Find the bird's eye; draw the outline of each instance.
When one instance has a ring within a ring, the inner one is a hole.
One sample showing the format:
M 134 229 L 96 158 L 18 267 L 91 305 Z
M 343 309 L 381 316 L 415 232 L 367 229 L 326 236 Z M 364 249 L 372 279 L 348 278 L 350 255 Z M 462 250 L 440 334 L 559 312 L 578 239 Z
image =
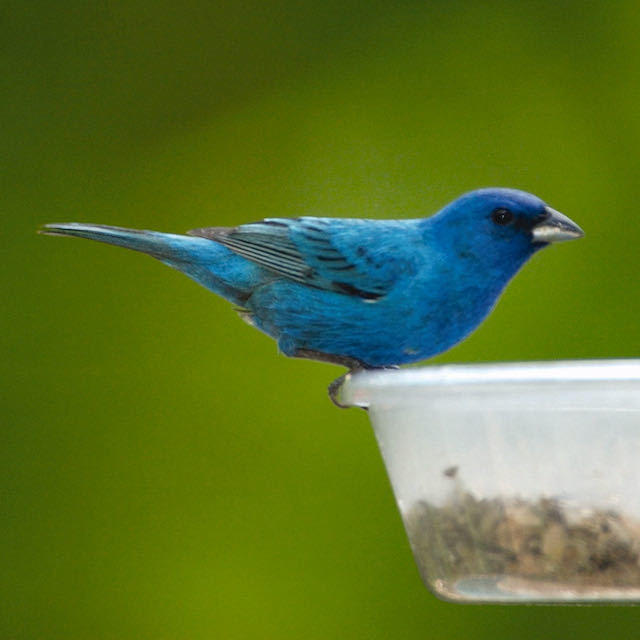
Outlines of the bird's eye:
M 497 208 L 492 212 L 491 216 L 494 223 L 498 225 L 505 226 L 511 223 L 514 217 L 512 212 L 508 209 L 504 208 Z

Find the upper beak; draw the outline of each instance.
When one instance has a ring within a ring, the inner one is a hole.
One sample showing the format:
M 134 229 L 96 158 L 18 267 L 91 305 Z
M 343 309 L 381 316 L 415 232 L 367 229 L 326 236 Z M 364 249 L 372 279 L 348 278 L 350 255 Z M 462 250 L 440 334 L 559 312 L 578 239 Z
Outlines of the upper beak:
M 545 207 L 546 217 L 532 228 L 533 241 L 538 242 L 543 242 L 548 243 L 565 241 L 580 238 L 584 236 L 584 232 L 579 226 L 566 216 L 548 206 Z

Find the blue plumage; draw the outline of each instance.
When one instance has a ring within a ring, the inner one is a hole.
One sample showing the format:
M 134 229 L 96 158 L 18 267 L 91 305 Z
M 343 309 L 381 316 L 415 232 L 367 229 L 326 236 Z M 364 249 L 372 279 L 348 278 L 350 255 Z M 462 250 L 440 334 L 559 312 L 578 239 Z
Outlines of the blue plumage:
M 551 243 L 584 235 L 577 225 L 533 195 L 521 191 L 494 188 L 467 193 L 430 218 L 407 220 L 375 220 L 319 218 L 269 219 L 232 228 L 195 229 L 186 236 L 77 223 L 45 225 L 44 233 L 88 238 L 148 253 L 178 270 L 240 307 L 244 319 L 277 340 L 280 350 L 288 356 L 307 357 L 341 363 L 351 368 L 391 366 L 421 360 L 446 350 L 467 336 L 489 313 L 506 284 L 535 252 Z

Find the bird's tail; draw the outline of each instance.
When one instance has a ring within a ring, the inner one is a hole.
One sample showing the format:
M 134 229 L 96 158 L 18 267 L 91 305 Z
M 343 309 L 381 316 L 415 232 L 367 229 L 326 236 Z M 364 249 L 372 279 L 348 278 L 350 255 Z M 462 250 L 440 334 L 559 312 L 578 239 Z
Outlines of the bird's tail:
M 48 235 L 69 236 L 90 239 L 146 253 L 162 260 L 171 259 L 178 259 L 185 249 L 182 239 L 187 240 L 185 236 L 96 224 L 78 223 L 55 223 L 43 225 L 39 232 Z
M 86 238 L 148 254 L 179 270 L 209 289 L 238 305 L 242 305 L 250 294 L 255 277 L 253 273 L 256 267 L 213 240 L 204 238 L 95 224 L 77 223 L 54 223 L 45 225 L 38 231 L 42 234 Z

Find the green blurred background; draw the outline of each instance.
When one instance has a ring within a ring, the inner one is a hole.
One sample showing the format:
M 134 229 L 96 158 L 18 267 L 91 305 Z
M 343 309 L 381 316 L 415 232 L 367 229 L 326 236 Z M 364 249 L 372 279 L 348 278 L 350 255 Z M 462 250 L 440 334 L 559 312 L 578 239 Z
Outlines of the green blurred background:
M 585 227 L 586 239 L 543 252 L 517 277 L 488 321 L 471 338 L 438 361 L 469 361 L 638 356 L 640 229 L 637 207 L 640 149 L 640 13 L 636 2 L 383 2 L 328 1 L 134 2 L 3 2 L 0 7 L 2 236 L 2 481 L 0 637 L 85 639 L 314 638 L 447 638 L 634 637 L 640 617 L 637 608 L 484 607 L 443 604 L 422 588 L 365 412 L 334 409 L 325 395 L 326 384 L 343 371 L 329 365 L 285 359 L 269 339 L 241 323 L 227 303 L 147 257 L 93 243 L 36 236 L 37 225 L 53 221 L 86 221 L 178 232 L 204 225 L 232 225 L 269 216 L 316 215 L 408 218 L 429 214 L 465 190 L 494 184 L 533 191 Z

